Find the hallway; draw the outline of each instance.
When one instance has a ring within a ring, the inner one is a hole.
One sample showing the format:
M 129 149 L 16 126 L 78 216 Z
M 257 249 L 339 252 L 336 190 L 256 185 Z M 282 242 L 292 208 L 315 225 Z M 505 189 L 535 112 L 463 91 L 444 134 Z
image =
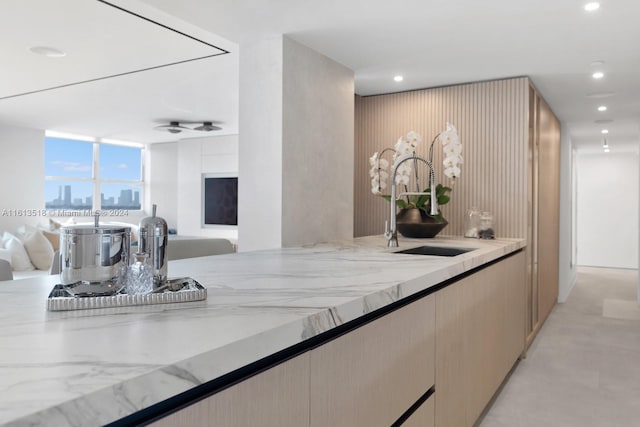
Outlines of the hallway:
M 599 268 L 579 267 L 577 275 L 577 282 L 566 303 L 556 306 L 529 350 L 526 359 L 520 361 L 481 422 L 480 427 L 635 427 L 640 426 L 640 310 L 636 303 L 637 271 Z

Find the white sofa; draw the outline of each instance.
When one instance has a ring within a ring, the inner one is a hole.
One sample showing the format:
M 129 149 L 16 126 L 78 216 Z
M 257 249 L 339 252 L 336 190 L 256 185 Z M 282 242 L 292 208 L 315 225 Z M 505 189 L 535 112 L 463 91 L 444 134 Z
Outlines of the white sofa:
M 168 260 L 175 260 L 224 254 L 234 253 L 236 250 L 235 244 L 226 239 L 220 238 L 212 238 L 188 236 L 169 235 L 169 240 L 167 248 L 167 256 Z M 13 280 L 32 277 L 50 275 L 50 269 L 42 270 L 32 269 L 21 271 L 13 271 Z M 132 246 L 131 253 L 135 252 L 138 247 Z
M 207 238 L 170 235 L 167 250 L 167 256 L 168 260 L 175 260 L 215 255 L 226 254 L 235 252 L 235 247 L 229 240 L 220 238 Z

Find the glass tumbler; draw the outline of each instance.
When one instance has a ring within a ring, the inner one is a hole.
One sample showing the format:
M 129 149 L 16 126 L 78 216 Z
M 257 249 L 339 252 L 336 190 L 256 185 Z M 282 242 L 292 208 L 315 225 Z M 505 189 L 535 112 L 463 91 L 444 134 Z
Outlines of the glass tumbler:
M 143 294 L 147 294 L 153 290 L 153 268 L 149 261 L 146 253 L 139 253 L 134 254 L 132 262 L 128 268 L 125 286 L 125 292 L 130 295 Z

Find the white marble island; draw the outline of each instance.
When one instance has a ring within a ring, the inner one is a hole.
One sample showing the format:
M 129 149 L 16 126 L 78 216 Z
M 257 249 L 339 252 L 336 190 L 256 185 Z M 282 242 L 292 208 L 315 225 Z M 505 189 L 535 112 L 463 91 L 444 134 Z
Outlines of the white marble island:
M 391 254 L 381 236 L 310 247 L 261 251 L 170 262 L 169 276 L 191 276 L 209 289 L 207 301 L 191 303 L 65 312 L 46 312 L 46 298 L 57 278 L 40 278 L 0 283 L 0 317 L 4 325 L 0 332 L 0 425 L 87 426 L 114 422 L 197 386 L 203 384 L 381 308 L 497 259 L 523 247 L 523 239 L 489 241 L 440 238 L 425 240 L 400 240 L 400 249 L 427 244 L 479 248 L 453 258 Z

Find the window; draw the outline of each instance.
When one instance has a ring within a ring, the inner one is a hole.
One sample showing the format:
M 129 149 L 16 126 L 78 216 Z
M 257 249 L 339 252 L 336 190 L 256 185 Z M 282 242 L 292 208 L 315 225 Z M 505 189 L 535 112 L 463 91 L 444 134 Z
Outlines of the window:
M 69 209 L 76 210 L 107 209 L 142 210 L 143 188 L 143 147 L 139 145 L 121 145 L 89 140 L 84 140 L 46 136 L 45 141 L 45 208 L 50 209 Z

